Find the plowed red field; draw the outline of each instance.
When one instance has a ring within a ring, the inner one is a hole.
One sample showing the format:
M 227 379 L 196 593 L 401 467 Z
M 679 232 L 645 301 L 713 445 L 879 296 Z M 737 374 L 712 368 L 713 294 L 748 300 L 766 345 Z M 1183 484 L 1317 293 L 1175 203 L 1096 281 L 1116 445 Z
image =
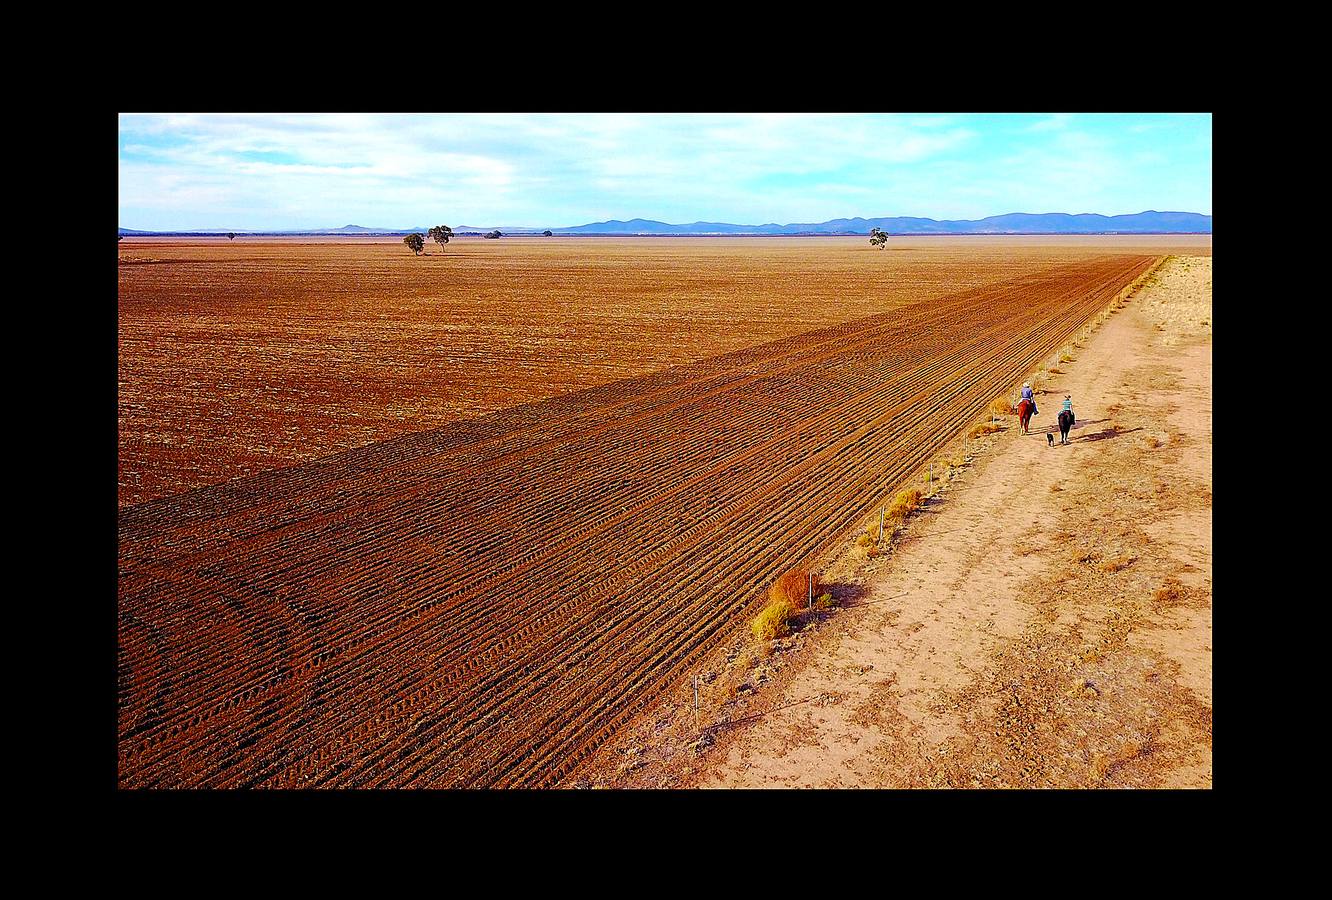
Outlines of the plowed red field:
M 1082 261 L 578 392 L 120 511 L 119 518 L 119 777 L 121 786 L 452 787 L 553 785 L 701 654 L 713 636 L 743 619 L 777 573 L 822 551 L 1020 375 L 1057 349 L 1154 259 L 1120 254 Z
M 1100 238 L 1089 244 L 1016 239 L 903 239 L 886 251 L 874 250 L 863 238 L 685 239 L 458 239 L 417 259 L 397 240 L 152 240 L 133 238 L 120 244 L 118 332 L 119 506 L 132 505 L 558 395 L 752 346 L 1108 252 L 1135 252 L 1133 239 Z

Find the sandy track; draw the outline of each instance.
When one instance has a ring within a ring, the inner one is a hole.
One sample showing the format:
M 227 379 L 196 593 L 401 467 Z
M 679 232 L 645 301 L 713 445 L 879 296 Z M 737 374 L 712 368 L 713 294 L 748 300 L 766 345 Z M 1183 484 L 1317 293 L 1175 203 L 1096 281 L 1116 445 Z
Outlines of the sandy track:
M 1002 287 L 965 292 L 884 318 L 865 319 L 493 416 L 453 432 L 427 433 L 122 511 L 119 518 L 119 767 L 122 786 L 494 786 L 555 784 L 705 650 L 711 637 L 741 619 L 776 573 L 816 554 L 944 441 L 944 425 L 974 418 L 1015 376 L 1062 344 L 1124 286 L 1152 265 L 1152 257 L 1119 256 L 1062 266 Z
M 960 487 L 920 515 L 886 571 L 868 577 L 863 604 L 845 612 L 767 696 L 751 699 L 743 711 L 711 710 L 710 720 L 738 718 L 740 726 L 712 726 L 717 746 L 699 763 L 692 754 L 651 749 L 624 784 L 648 785 L 868 787 L 1211 787 L 1211 259 L 1175 259 L 1082 350 L 1067 374 L 1054 378 L 1037 422 L 1050 425 L 1063 393 L 1071 392 L 1081 419 L 1069 447 L 1048 448 L 1044 434 L 1007 434 Z

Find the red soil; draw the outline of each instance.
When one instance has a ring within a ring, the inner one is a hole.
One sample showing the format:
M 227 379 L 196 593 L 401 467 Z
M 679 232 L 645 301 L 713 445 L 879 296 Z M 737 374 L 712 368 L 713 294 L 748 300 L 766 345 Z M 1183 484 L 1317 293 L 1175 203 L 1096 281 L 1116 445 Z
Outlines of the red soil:
M 981 288 L 474 419 L 448 429 L 410 436 L 119 511 L 119 780 L 122 787 L 251 786 L 542 786 L 556 784 L 614 730 L 659 695 L 716 637 L 754 611 L 777 574 L 813 559 L 1012 383 L 1067 340 L 1155 260 L 1122 254 L 1060 266 L 995 287 Z

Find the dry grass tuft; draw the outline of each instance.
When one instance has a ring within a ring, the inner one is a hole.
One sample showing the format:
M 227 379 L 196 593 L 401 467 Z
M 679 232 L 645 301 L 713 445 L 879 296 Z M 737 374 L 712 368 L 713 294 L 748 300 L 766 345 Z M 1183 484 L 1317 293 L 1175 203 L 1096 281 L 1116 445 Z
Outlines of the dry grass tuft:
M 1006 416 L 1014 414 L 1014 407 L 1010 400 L 1006 398 L 996 398 L 990 405 L 989 409 L 992 414 L 998 416 Z
M 831 593 L 826 591 L 815 598 L 815 608 L 819 610 L 826 610 L 835 606 L 836 602 Z
M 974 438 L 995 433 L 1003 430 L 1002 426 L 996 423 L 983 423 L 974 427 L 969 433 L 969 437 Z
M 1053 367 L 1047 370 L 1049 374 L 1059 375 L 1064 374 L 1063 370 L 1057 367 Z
M 790 624 L 796 615 L 796 611 L 790 602 L 784 599 L 771 601 L 766 608 L 755 618 L 752 624 L 752 630 L 756 639 L 765 643 L 779 637 L 784 637 L 790 633 Z
M 886 510 L 886 518 L 898 522 L 904 521 L 910 513 L 920 507 L 923 497 L 921 491 L 917 489 L 907 489 L 899 492 Z
M 1112 771 L 1148 751 L 1150 742 L 1131 740 L 1123 743 L 1119 749 L 1113 753 L 1098 753 L 1093 757 L 1091 772 L 1093 779 L 1098 782 L 1107 777 Z
M 1167 577 L 1160 588 L 1153 595 L 1154 602 L 1161 605 L 1178 605 L 1185 602 L 1188 598 L 1188 588 L 1177 579 L 1173 577 Z
M 1137 561 L 1138 557 L 1133 555 L 1126 555 L 1103 561 L 1100 565 L 1101 572 L 1112 573 L 1118 572 L 1128 567 Z
M 1059 492 L 1063 492 L 1063 488 L 1057 483 L 1051 485 L 1049 489 L 1051 493 Z

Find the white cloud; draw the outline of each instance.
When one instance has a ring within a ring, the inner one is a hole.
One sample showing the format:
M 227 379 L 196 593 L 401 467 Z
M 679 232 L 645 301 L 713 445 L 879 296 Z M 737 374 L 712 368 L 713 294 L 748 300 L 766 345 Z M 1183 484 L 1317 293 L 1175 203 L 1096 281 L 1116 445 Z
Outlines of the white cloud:
M 1013 196 L 1062 209 L 1061 195 L 1096 199 L 1098 182 L 1123 176 L 1125 164 L 1101 138 L 1068 115 L 1057 115 L 1025 127 L 1024 144 L 988 145 L 975 117 L 949 115 L 751 114 L 316 115 L 304 114 L 155 115 L 127 114 L 120 116 L 120 207 L 127 227 L 325 227 L 350 223 L 398 227 L 436 220 L 477 225 L 571 225 L 608 217 L 759 222 L 818 221 L 836 216 L 902 214 L 949 216 L 1011 210 L 979 209 L 989 196 Z

